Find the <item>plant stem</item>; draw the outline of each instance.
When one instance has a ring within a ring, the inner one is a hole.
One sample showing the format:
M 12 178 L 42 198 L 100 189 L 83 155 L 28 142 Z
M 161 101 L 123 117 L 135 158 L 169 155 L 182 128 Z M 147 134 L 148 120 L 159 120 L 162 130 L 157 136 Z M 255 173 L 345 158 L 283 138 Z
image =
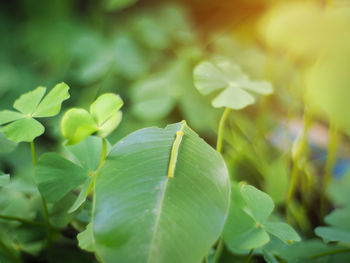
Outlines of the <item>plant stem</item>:
M 220 154 L 222 151 L 223 137 L 224 133 L 224 129 L 226 120 L 230 112 L 230 109 L 226 107 L 221 117 L 219 124 L 218 130 L 217 143 L 216 149 Z
M 222 237 L 220 237 L 218 243 L 214 256 L 214 263 L 218 263 L 220 259 L 224 246 L 224 241 Z
M 222 152 L 222 148 L 224 133 L 225 124 L 228 116 L 231 110 L 229 110 L 231 109 L 226 107 L 221 117 L 219 124 L 218 130 L 217 143 L 216 148 L 217 152 L 221 153 Z M 218 241 L 218 243 L 214 256 L 214 262 L 217 263 L 219 262 L 223 249 L 224 245 L 224 242 L 222 237 L 220 237 Z
M 296 190 L 299 180 L 299 176 L 300 160 L 301 158 L 304 154 L 307 148 L 307 133 L 310 127 L 311 121 L 311 119 L 307 111 L 305 109 L 303 120 L 303 130 L 300 139 L 297 146 L 293 162 L 293 166 L 291 176 L 291 180 L 288 191 L 286 201 L 286 209 L 288 212 L 288 208 Z
M 92 181 L 87 192 L 87 196 L 92 190 L 93 192 L 94 188 L 97 176 L 98 176 L 99 172 L 102 167 L 106 157 L 107 153 L 107 142 L 105 138 L 103 138 L 102 141 L 102 152 L 100 161 L 98 167 L 93 176 L 94 176 Z
M 321 191 L 321 217 L 323 217 L 327 211 L 326 196 L 326 191 L 328 186 L 331 179 L 333 167 L 334 167 L 336 159 L 336 152 L 338 143 L 338 130 L 336 126 L 331 121 L 329 129 L 329 139 L 328 144 L 327 157 L 325 169 Z
M 326 256 L 331 255 L 342 253 L 350 252 L 350 248 L 340 248 L 342 249 L 331 250 L 333 251 L 322 252 L 318 254 L 313 255 L 309 258 L 317 258 Z
M 46 229 L 46 233 L 49 245 L 49 247 L 51 242 L 51 238 L 50 231 L 51 227 L 49 219 L 49 215 L 47 205 L 47 203 L 44 197 L 41 195 L 42 204 L 44 212 L 45 222 Z M 31 141 L 30 143 L 32 156 L 33 164 L 34 168 L 37 164 L 37 161 L 35 148 L 34 141 Z
M 104 137 L 102 140 L 102 152 L 100 162 L 98 167 L 94 175 L 93 181 L 91 183 L 89 187 L 88 194 L 92 191 L 92 202 L 91 215 L 91 219 L 90 224 L 94 225 L 93 224 L 94 220 L 94 215 L 96 203 L 96 199 L 95 184 L 96 179 L 100 170 L 101 169 L 106 158 L 107 152 L 107 141 Z M 95 243 L 94 237 L 91 238 L 93 238 L 92 242 Z
M 37 164 L 37 161 L 35 148 L 34 141 L 31 141 L 30 143 L 32 158 L 34 168 Z
M 40 222 L 33 221 L 24 219 L 17 217 L 9 216 L 5 215 L 1 215 L 0 213 L 0 219 L 8 220 L 12 221 L 16 221 L 20 222 L 24 224 L 28 224 L 38 226 L 46 226 L 46 225 Z
M 246 263 L 250 263 L 253 255 L 254 249 L 251 249 L 249 253 L 247 258 Z
M 208 255 L 206 255 L 203 260 L 203 263 L 208 263 L 209 262 L 208 259 Z
M 102 141 L 102 152 L 100 162 L 98 167 L 97 172 L 101 169 L 106 157 L 107 151 L 107 142 L 105 138 L 103 138 Z

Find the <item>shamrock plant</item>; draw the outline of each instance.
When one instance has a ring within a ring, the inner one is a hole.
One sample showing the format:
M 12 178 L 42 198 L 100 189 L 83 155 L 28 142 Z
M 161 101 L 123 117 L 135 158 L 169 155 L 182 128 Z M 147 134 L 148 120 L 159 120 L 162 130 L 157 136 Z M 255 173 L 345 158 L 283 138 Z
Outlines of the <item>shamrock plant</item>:
M 326 223 L 331 226 L 327 226 L 317 227 L 315 230 L 316 235 L 320 236 L 326 242 L 337 242 L 345 244 L 350 244 L 350 229 L 349 225 L 350 215 L 350 210 L 350 207 L 340 208 L 333 211 L 328 215 L 324 219 Z
M 9 140 L 16 142 L 31 142 L 37 137 L 44 133 L 45 127 L 35 118 L 51 117 L 57 115 L 60 111 L 62 102 L 70 97 L 68 92 L 69 88 L 65 83 L 59 83 L 44 97 L 46 91 L 46 87 L 39 87 L 34 90 L 22 95 L 14 102 L 13 106 L 17 111 L 6 110 L 0 111 L 0 125 L 6 124 L 1 128 L 1 132 L 3 132 Z
M 253 104 L 255 101 L 255 97 L 249 92 L 252 92 L 263 95 L 270 95 L 273 91 L 271 84 L 266 81 L 253 81 L 242 71 L 238 65 L 232 63 L 226 59 L 215 59 L 213 62 L 205 61 L 199 64 L 194 70 L 194 83 L 199 92 L 204 95 L 207 95 L 216 91 L 221 91 L 212 102 L 212 105 L 216 108 L 226 107 L 235 110 L 242 109 L 249 105 Z
M 231 193 L 231 204 L 229 216 L 224 229 L 223 236 L 226 243 L 229 249 L 233 250 L 237 249 L 242 250 L 249 250 L 261 247 L 270 241 L 270 235 L 272 235 L 287 243 L 295 241 L 300 241 L 300 238 L 293 228 L 287 224 L 282 222 L 275 222 L 269 219 L 270 216 L 274 208 L 274 204 L 271 198 L 265 193 L 249 185 L 242 185 L 234 183 L 236 184 L 232 184 Z
M 255 101 L 255 97 L 249 92 L 253 92 L 264 95 L 270 95 L 273 91 L 271 84 L 265 81 L 253 81 L 245 74 L 243 72 L 238 65 L 234 64 L 226 59 L 218 58 L 212 61 L 205 61 L 201 63 L 195 68 L 193 73 L 194 85 L 201 94 L 206 95 L 220 91 L 222 91 L 211 101 L 214 108 L 225 108 L 221 118 L 218 130 L 217 150 L 220 152 L 222 148 L 223 134 L 226 120 L 231 110 L 237 110 L 242 109 L 249 105 L 253 104 Z
M 92 134 L 96 132 L 99 137 L 104 138 L 108 136 L 118 125 L 120 123 L 122 116 L 122 112 L 118 110 L 123 106 L 123 101 L 119 96 L 111 93 L 107 93 L 98 97 L 90 106 L 90 112 L 80 108 L 73 108 L 67 111 L 64 115 L 61 122 L 61 128 L 63 136 L 67 139 L 67 144 L 75 144 L 83 140 Z

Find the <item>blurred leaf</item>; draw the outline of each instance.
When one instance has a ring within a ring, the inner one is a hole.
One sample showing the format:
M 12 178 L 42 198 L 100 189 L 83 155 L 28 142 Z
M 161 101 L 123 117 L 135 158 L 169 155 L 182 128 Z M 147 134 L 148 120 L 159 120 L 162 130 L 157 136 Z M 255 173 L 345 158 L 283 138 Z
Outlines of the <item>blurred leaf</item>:
M 153 49 L 164 49 L 170 46 L 170 40 L 168 35 L 165 31 L 161 24 L 158 17 L 153 14 L 144 13 L 140 13 L 139 15 L 134 18 L 133 25 L 133 29 L 135 32 L 135 36 L 147 47 Z
M 331 242 L 337 242 L 346 243 L 350 243 L 350 232 L 346 232 L 343 230 L 336 227 L 317 227 L 315 230 L 316 235 L 322 238 L 326 243 Z
M 139 0 L 104 0 L 104 6 L 107 11 L 118 11 L 128 7 L 136 3 Z
M 289 184 L 289 177 L 288 172 L 287 165 L 284 158 L 281 158 L 266 166 L 266 171 L 264 175 L 265 177 L 265 186 L 264 188 L 266 192 L 273 200 L 275 204 L 278 204 L 285 200 L 286 195 Z
M 264 225 L 266 231 L 271 234 L 277 237 L 284 242 L 288 243 L 292 241 L 299 241 L 301 240 L 299 236 L 293 228 L 289 225 L 285 223 L 277 222 L 278 223 L 272 222 L 266 222 Z
M 346 173 L 342 178 L 332 178 L 327 190 L 327 193 L 332 202 L 339 206 L 346 206 L 350 205 L 350 197 L 348 194 L 348 189 L 350 189 L 350 173 Z
M 78 234 L 77 237 L 79 243 L 79 247 L 87 251 L 92 252 L 95 250 L 94 245 L 94 239 L 92 225 L 93 224 L 89 223 L 84 231 Z
M 325 222 L 331 226 L 329 227 L 317 227 L 315 230 L 316 235 L 320 236 L 326 242 L 333 242 L 350 243 L 350 228 L 349 224 L 350 216 L 350 208 L 345 208 L 341 209 L 337 209 L 335 210 L 325 217 Z
M 256 222 L 261 223 L 265 222 L 268 218 L 272 212 L 274 208 L 274 204 L 271 198 L 265 193 L 259 190 L 252 186 L 246 185 L 241 187 L 241 193 L 244 200 L 247 206 L 251 212 L 251 216 L 255 219 Z
M 168 66 L 165 70 L 149 77 L 134 84 L 131 90 L 132 112 L 141 119 L 146 120 L 157 120 L 163 118 L 169 114 L 174 107 L 177 100 L 182 94 L 184 76 L 183 71 L 187 65 L 181 61 L 175 61 Z
M 274 257 L 274 255 L 267 250 L 263 250 L 263 254 L 264 260 L 268 263 L 276 263 L 280 262 Z
M 7 153 L 11 152 L 17 147 L 17 143 L 14 142 L 7 139 L 5 135 L 1 132 L 0 133 L 0 143 L 1 147 L 0 149 L 0 153 Z
M 194 83 L 196 87 L 202 95 L 207 95 L 215 91 L 222 90 L 220 94 L 212 101 L 212 105 L 217 108 L 226 107 L 233 109 L 241 109 L 255 102 L 255 98 L 247 91 L 252 91 L 263 95 L 267 95 L 273 92 L 271 84 L 265 81 L 253 81 L 249 79 L 247 75 L 244 74 L 238 66 L 225 59 L 217 59 L 213 62 L 205 61 L 199 64 L 194 70 Z
M 237 250 L 248 250 L 262 247 L 270 241 L 270 234 L 274 235 L 284 242 L 296 241 L 300 241 L 300 238 L 293 228 L 284 223 L 269 222 L 268 219 L 273 210 L 274 206 L 272 199 L 265 193 L 252 186 L 246 185 L 241 186 L 232 182 L 230 212 L 224 228 L 223 236 L 228 249 L 233 252 Z
M 142 51 L 138 45 L 128 36 L 125 33 L 116 37 L 113 43 L 113 45 L 115 52 L 115 59 L 114 68 L 116 73 L 121 76 L 129 80 L 133 80 L 145 74 L 148 68 L 147 62 Z
M 96 182 L 96 205 L 93 222 L 96 252 L 106 262 L 124 261 L 133 262 L 142 262 L 148 259 L 151 262 L 200 262 L 221 233 L 228 212 L 230 185 L 227 171 L 221 156 L 201 139 L 184 123 L 169 125 L 166 129 L 148 128 L 137 131 L 125 138 L 115 145 L 107 159 Z M 170 155 L 176 132 L 181 130 L 185 133 L 179 146 L 174 178 L 167 178 Z M 137 253 L 129 253 L 137 247 Z

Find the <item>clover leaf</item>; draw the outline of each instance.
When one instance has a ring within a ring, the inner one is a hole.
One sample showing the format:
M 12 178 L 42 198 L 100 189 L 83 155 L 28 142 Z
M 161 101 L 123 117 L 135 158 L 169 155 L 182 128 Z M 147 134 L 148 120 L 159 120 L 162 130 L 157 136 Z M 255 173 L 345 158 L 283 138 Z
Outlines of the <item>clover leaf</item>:
M 194 71 L 194 83 L 199 92 L 204 95 L 207 95 L 216 91 L 222 91 L 212 100 L 212 105 L 216 108 L 226 107 L 235 110 L 242 109 L 249 105 L 253 104 L 255 100 L 254 96 L 249 92 L 254 92 L 263 95 L 270 95 L 273 91 L 271 84 L 266 81 L 253 81 L 242 71 L 238 65 L 234 64 L 227 60 L 223 59 L 215 59 L 213 62 L 205 61 L 199 64 Z
M 69 89 L 68 85 L 62 82 L 58 84 L 44 97 L 47 88 L 39 86 L 34 90 L 21 95 L 14 103 L 13 106 L 17 111 L 6 110 L 0 111 L 0 125 L 7 124 L 1 128 L 1 132 L 10 140 L 16 142 L 30 142 L 43 133 L 45 129 L 43 125 L 34 118 L 51 117 L 57 115 L 60 111 L 62 102 L 70 97 L 69 92 L 68 94 Z
M 79 143 L 90 135 L 96 132 L 99 137 L 104 138 L 108 136 L 119 124 L 122 117 L 122 112 L 118 110 L 123 106 L 123 101 L 118 95 L 111 93 L 107 93 L 98 97 L 90 106 L 90 112 L 86 111 L 85 109 L 73 108 L 67 111 L 64 115 L 61 121 L 61 130 L 63 135 L 67 140 L 68 145 Z
M 246 250 L 261 247 L 270 241 L 270 235 L 275 236 L 286 243 L 293 241 L 300 241 L 300 238 L 293 228 L 287 224 L 282 222 L 273 222 L 268 220 L 274 208 L 274 204 L 271 198 L 265 193 L 249 185 L 245 185 L 241 186 L 237 184 L 232 184 L 231 195 L 231 205 L 229 215 L 224 229 L 223 236 L 228 248 L 231 250 L 239 249 L 240 250 Z
M 46 153 L 41 156 L 35 169 L 35 180 L 41 193 L 49 203 L 54 203 L 63 199 L 67 194 L 76 189 L 79 190 L 79 194 L 75 199 L 68 211 L 70 213 L 78 209 L 85 200 L 89 192 L 91 182 L 98 167 L 102 150 L 102 142 L 101 138 L 94 136 L 90 136 L 81 143 L 67 147 L 67 157 L 53 152 Z
M 325 222 L 331 226 L 323 227 L 317 227 L 315 230 L 316 235 L 322 238 L 326 242 L 333 242 L 350 243 L 350 228 L 349 224 L 350 216 L 350 207 L 342 208 L 335 210 L 325 217 Z

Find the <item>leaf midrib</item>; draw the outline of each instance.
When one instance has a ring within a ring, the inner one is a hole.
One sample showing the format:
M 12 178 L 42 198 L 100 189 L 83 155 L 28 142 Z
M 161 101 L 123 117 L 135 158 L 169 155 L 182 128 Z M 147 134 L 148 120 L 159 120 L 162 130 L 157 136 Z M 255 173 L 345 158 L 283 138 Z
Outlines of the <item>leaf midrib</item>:
M 151 263 L 150 259 L 151 259 L 153 247 L 157 234 L 159 228 L 158 227 L 161 215 L 162 209 L 164 203 L 165 195 L 167 188 L 169 179 L 168 177 L 164 177 L 166 178 L 161 196 L 159 201 L 158 204 L 157 214 L 155 222 L 153 228 L 153 233 L 150 245 L 149 250 L 147 261 L 147 263 Z

